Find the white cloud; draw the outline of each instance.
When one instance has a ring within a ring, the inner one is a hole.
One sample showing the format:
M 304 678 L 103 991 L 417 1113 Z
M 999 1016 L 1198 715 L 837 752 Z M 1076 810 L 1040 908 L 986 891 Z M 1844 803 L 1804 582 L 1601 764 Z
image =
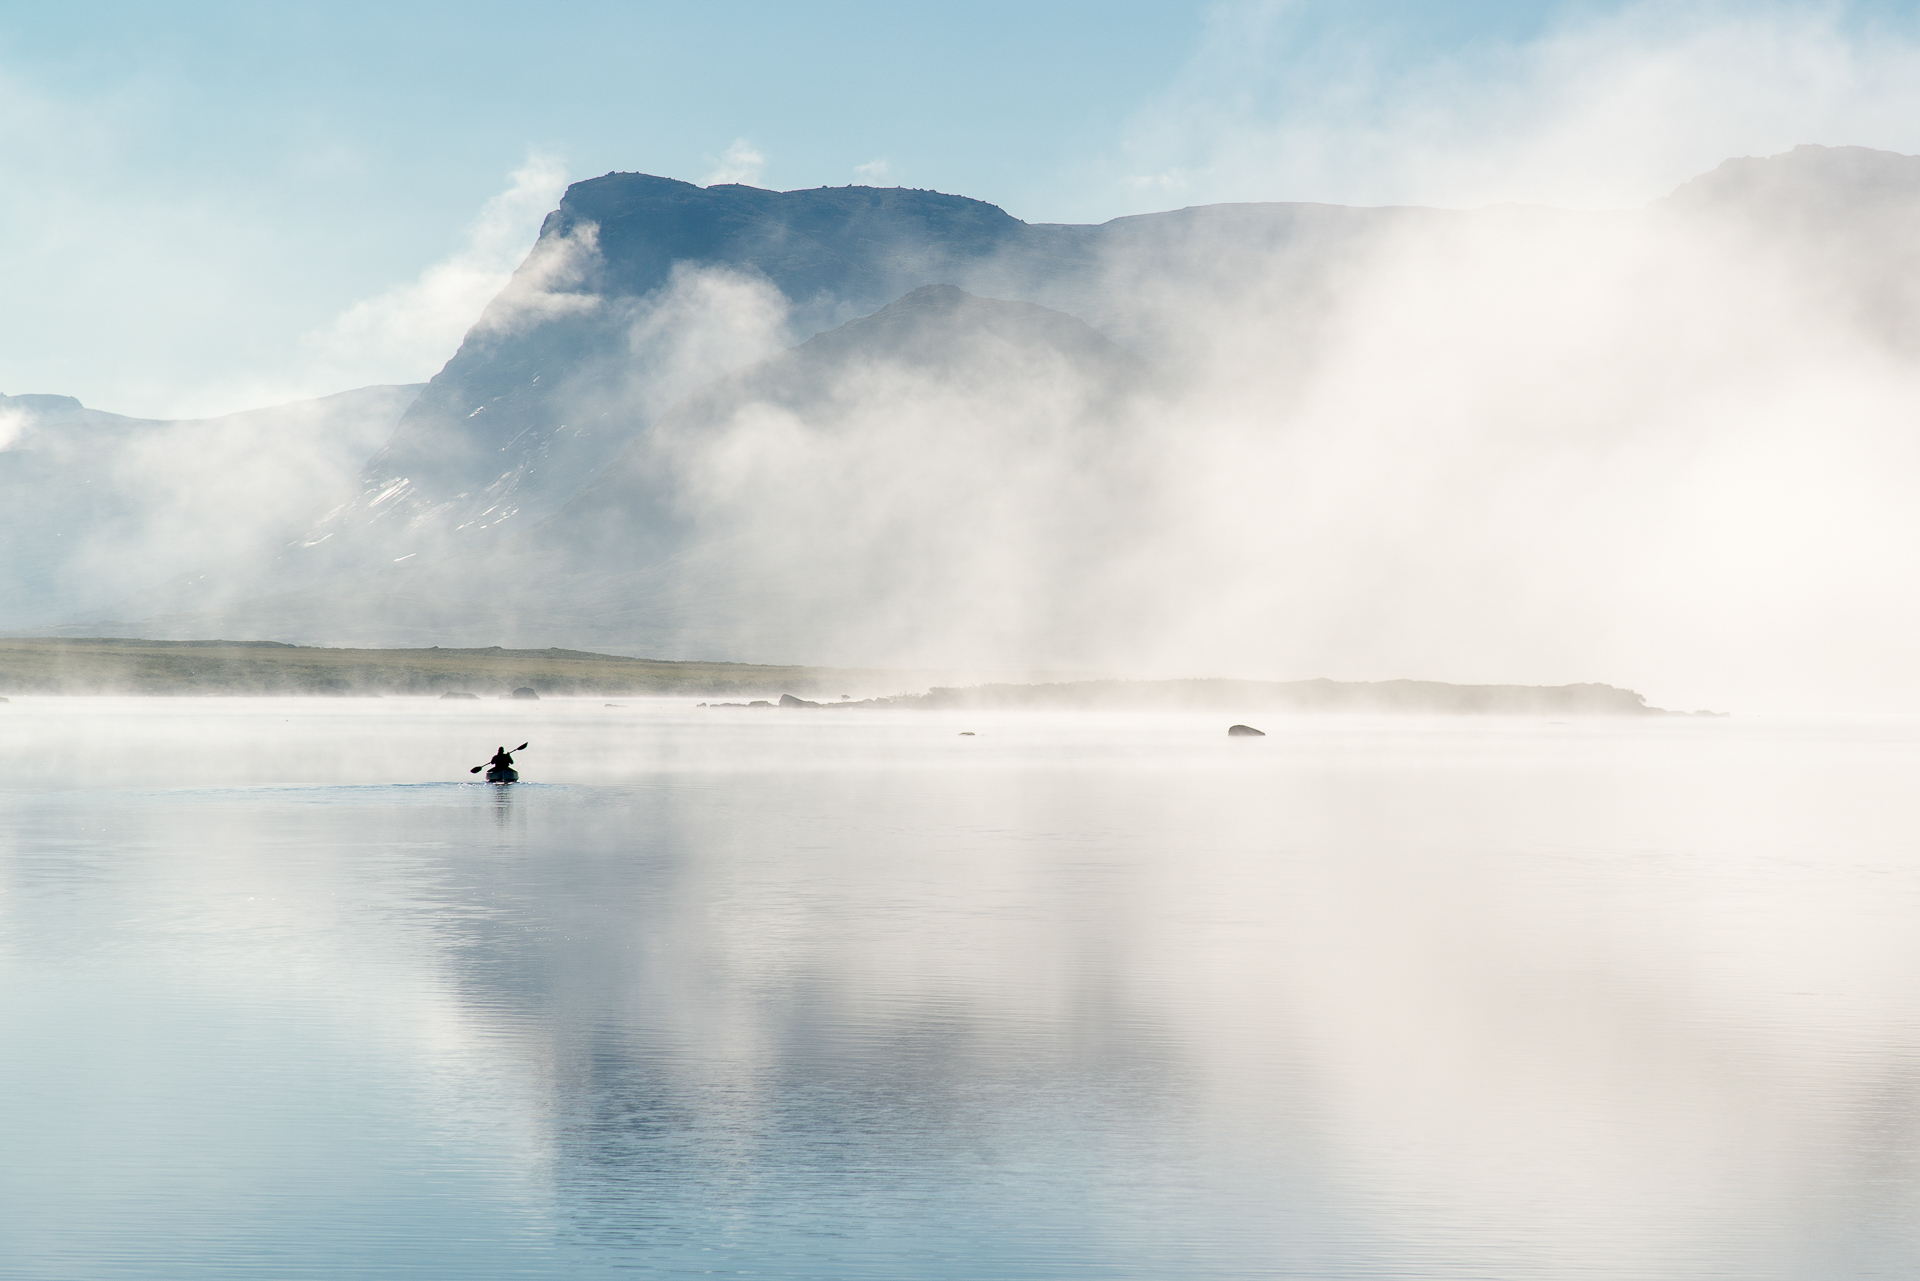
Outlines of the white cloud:
M 737 183 L 749 185 L 758 185 L 768 158 L 745 138 L 737 138 L 714 164 L 715 168 L 700 180 L 703 186 Z
M 877 158 L 868 162 L 855 166 L 853 171 L 863 184 L 879 183 L 888 177 L 890 170 L 889 162 L 883 158 Z
M 568 181 L 564 166 L 554 158 L 536 155 L 512 175 L 509 189 L 489 200 L 467 232 L 465 244 L 450 257 L 425 269 L 417 279 L 355 304 L 307 342 L 319 365 L 341 386 L 424 380 L 457 349 L 464 333 L 480 319 L 489 302 L 503 291 L 532 243 L 543 216 L 556 205 Z M 539 298 L 573 270 L 572 257 L 580 247 L 569 243 L 548 247 L 545 261 L 529 261 L 531 289 L 508 310 L 488 312 L 490 324 L 503 325 L 528 309 L 540 310 Z
M 716 267 L 700 268 L 684 262 L 675 266 L 666 285 L 648 297 L 638 309 L 628 332 L 631 367 L 639 377 L 635 394 L 644 414 L 655 416 L 695 388 L 733 370 L 775 353 L 793 339 L 787 328 L 789 305 L 784 295 L 762 276 Z
M 593 310 L 601 303 L 599 296 L 570 288 L 583 280 L 589 263 L 598 255 L 598 226 L 590 223 L 573 227 L 567 234 L 539 242 L 505 288 L 495 297 L 474 327 L 483 331 L 500 334 L 517 332 L 560 316 Z
M 529 257 L 545 214 L 556 206 L 568 182 L 565 168 L 558 159 L 534 153 L 511 177 L 506 189 L 486 202 L 451 255 L 423 269 L 415 279 L 390 287 L 349 306 L 326 325 L 304 334 L 286 359 L 194 386 L 170 407 L 174 415 L 195 416 L 232 407 L 274 405 L 364 386 L 426 382 L 454 354 L 469 329 L 481 323 L 512 326 L 529 314 L 548 314 L 594 301 L 553 297 L 553 290 L 577 278 L 581 251 L 593 249 L 572 236 Z

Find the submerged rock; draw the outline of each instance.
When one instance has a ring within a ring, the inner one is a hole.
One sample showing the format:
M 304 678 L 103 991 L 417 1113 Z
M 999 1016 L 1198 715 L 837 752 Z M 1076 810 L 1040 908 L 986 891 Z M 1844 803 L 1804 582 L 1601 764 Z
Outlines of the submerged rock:
M 517 700 L 538 700 L 540 696 L 535 690 L 529 687 L 519 687 L 512 691 L 511 698 Z
M 1244 724 L 1236 724 L 1229 727 L 1227 733 L 1229 737 L 1265 736 L 1265 732 Z
M 479 700 L 480 696 L 474 693 L 466 692 L 445 692 L 440 697 L 441 701 L 454 700 Z

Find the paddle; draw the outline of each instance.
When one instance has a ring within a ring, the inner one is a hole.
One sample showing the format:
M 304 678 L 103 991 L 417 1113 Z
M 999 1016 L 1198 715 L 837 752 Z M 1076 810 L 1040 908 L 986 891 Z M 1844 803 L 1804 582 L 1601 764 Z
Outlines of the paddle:
M 481 765 L 470 768 L 470 773 L 478 773 L 487 768 L 489 765 Z M 527 749 L 529 743 L 524 743 L 513 749 L 512 752 L 521 752 Z

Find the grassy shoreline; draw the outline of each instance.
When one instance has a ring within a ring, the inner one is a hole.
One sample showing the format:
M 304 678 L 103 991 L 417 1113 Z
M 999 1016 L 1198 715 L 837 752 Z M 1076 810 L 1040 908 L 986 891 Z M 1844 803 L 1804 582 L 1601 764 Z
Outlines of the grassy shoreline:
M 28 638 L 0 640 L 0 695 L 383 696 L 467 692 L 487 699 L 524 686 L 550 696 L 645 695 L 750 696 L 870 694 L 916 688 L 915 672 L 644 659 L 558 649 L 339 649 L 268 642 L 164 641 L 124 638 Z

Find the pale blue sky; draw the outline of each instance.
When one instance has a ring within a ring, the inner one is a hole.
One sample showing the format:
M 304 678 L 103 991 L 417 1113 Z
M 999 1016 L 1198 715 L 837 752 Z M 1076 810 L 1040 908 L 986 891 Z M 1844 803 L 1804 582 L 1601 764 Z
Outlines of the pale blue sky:
M 785 189 L 858 181 L 935 188 L 991 200 L 1026 220 L 1080 221 L 1225 199 L 1472 204 L 1511 199 L 1593 206 L 1641 203 L 1730 154 L 1764 153 L 1811 140 L 1919 151 L 1915 3 L 1693 5 L 1363 2 L 840 4 L 324 4 L 0 4 L 0 392 L 66 392 L 118 412 L 216 411 L 364 382 L 430 376 L 465 321 L 422 315 L 413 347 L 338 327 L 355 303 L 401 290 L 449 259 L 482 276 L 522 250 L 538 221 L 535 193 L 499 207 L 486 244 L 472 240 L 473 221 L 533 155 L 548 178 L 637 169 L 696 181 L 731 167 L 761 185 Z M 467 294 L 441 292 L 445 310 L 465 307 Z

